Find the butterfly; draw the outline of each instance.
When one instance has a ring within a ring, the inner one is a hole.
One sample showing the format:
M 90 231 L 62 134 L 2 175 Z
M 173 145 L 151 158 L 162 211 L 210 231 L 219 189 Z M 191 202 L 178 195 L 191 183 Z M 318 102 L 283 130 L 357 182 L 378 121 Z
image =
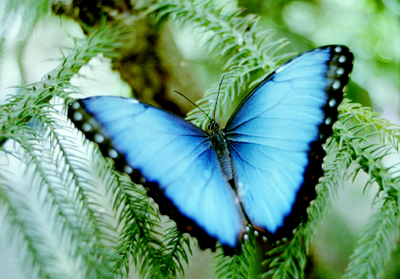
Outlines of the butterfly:
M 343 98 L 343 87 L 347 84 L 352 67 L 353 55 L 347 47 L 339 45 L 329 45 L 306 52 L 285 63 L 270 74 L 252 90 L 236 109 L 223 130 L 213 118 L 206 131 L 183 119 L 163 110 L 130 98 L 107 96 L 90 97 L 73 102 L 69 109 L 69 116 L 75 124 L 90 139 L 97 143 L 104 154 L 114 159 L 116 168 L 130 175 L 133 181 L 141 183 L 148 188 L 149 194 L 159 204 L 161 213 L 168 215 L 177 222 L 178 228 L 197 238 L 202 249 L 215 247 L 216 240 L 225 247 L 233 248 L 238 246 L 248 223 L 263 233 L 272 241 L 291 236 L 298 225 L 307 220 L 306 208 L 315 196 L 315 185 L 323 174 L 322 163 L 325 152 L 322 145 L 332 133 L 332 126 L 338 116 L 337 108 Z

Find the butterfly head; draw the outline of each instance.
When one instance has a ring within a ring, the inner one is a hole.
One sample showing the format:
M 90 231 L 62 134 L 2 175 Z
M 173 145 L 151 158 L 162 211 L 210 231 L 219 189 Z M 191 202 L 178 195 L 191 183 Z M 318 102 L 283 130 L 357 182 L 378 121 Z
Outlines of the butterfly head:
M 222 130 L 220 128 L 220 126 L 219 122 L 218 122 L 213 119 L 212 118 L 208 126 L 208 130 L 210 133 L 218 130 Z

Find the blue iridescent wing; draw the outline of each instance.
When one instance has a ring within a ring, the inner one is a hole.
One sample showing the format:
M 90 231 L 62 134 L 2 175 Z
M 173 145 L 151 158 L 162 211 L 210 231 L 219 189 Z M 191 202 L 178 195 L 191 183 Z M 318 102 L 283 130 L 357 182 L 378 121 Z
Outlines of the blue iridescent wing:
M 146 180 L 147 185 L 157 185 L 163 190 L 163 194 L 169 199 L 182 215 L 190 219 L 209 235 L 218 240 L 221 244 L 235 247 L 244 226 L 240 209 L 235 202 L 234 194 L 228 182 L 224 180 L 217 157 L 207 134 L 203 131 L 189 122 L 167 112 L 135 100 L 118 97 L 104 96 L 81 99 L 72 104 L 69 114 L 71 119 L 87 134 L 91 131 L 101 131 L 92 137 L 100 145 L 107 138 L 111 139 L 112 148 L 103 152 L 114 158 L 122 154 L 128 166 L 125 166 L 124 171 L 138 170 Z
M 343 98 L 342 90 L 348 81 L 348 76 L 352 68 L 353 55 L 345 46 L 327 46 L 304 53 L 284 64 L 260 83 L 245 99 L 236 110 L 228 122 L 225 131 L 236 174 L 235 180 L 237 194 L 250 221 L 254 226 L 267 231 L 271 237 L 290 235 L 295 227 L 306 218 L 306 208 L 315 195 L 315 186 L 319 178 L 323 173 L 321 166 L 325 154 L 322 145 L 332 133 L 332 124 L 337 118 L 337 107 Z

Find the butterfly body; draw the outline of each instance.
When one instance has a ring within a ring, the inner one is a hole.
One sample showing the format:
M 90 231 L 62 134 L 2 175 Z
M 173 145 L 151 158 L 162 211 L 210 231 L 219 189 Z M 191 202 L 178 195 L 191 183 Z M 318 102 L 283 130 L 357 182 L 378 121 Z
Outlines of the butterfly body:
M 315 185 L 323 174 L 322 161 L 325 154 L 322 145 L 332 133 L 332 126 L 338 115 L 337 108 L 343 97 L 342 90 L 348 80 L 353 58 L 351 53 L 345 46 L 326 46 L 303 54 L 286 63 L 265 78 L 241 103 L 229 119 L 223 131 L 215 120 L 211 121 L 208 132 L 204 131 L 191 123 L 170 113 L 132 99 L 105 96 L 82 99 L 72 104 L 68 114 L 77 127 L 84 131 L 88 138 L 96 141 L 103 153 L 112 157 L 117 167 L 129 174 L 134 182 L 140 182 L 149 188 L 149 193 L 160 206 L 161 213 L 168 215 L 177 222 L 179 228 L 190 233 L 198 239 L 201 248 L 214 247 L 216 240 L 227 247 L 236 248 L 248 222 L 266 234 L 271 241 L 291 236 L 293 229 L 307 219 L 306 209 L 310 201 L 315 198 Z M 101 142 L 95 140 L 98 133 L 103 136 Z
M 215 151 L 221 167 L 221 171 L 224 175 L 225 179 L 229 181 L 233 179 L 233 167 L 227 142 L 226 141 L 225 134 L 220 128 L 220 124 L 212 120 L 208 128 L 210 132 L 209 133 L 209 137 L 212 144 L 212 147 Z

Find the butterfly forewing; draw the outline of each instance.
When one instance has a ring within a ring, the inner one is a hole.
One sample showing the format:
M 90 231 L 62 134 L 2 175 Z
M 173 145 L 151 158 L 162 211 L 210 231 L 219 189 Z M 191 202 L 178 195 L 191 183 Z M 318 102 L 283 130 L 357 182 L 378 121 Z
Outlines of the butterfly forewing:
M 337 117 L 337 107 L 342 99 L 342 91 L 352 67 L 353 56 L 345 46 L 328 46 L 304 53 L 283 65 L 270 75 L 251 92 L 237 109 L 228 122 L 225 130 L 236 174 L 236 186 L 238 196 L 251 223 L 255 226 L 268 232 L 271 237 L 279 238 L 290 235 L 294 227 L 302 220 L 306 220 L 306 208 L 315 194 L 314 186 L 322 173 L 322 160 L 325 155 L 322 145 L 332 133 L 332 125 Z

